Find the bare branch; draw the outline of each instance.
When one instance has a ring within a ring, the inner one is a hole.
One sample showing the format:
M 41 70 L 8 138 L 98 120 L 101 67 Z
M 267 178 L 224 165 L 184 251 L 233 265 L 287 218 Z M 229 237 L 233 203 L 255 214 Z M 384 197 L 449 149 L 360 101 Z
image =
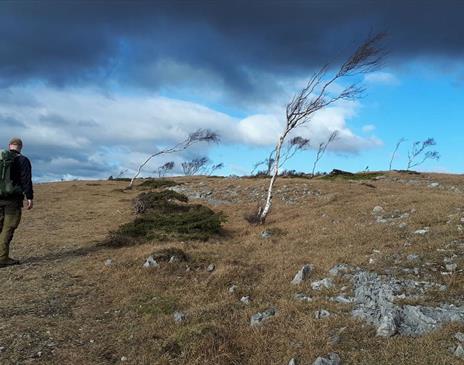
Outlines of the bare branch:
M 420 165 L 429 159 L 438 160 L 440 159 L 440 154 L 436 151 L 428 151 L 424 152 L 428 148 L 436 145 L 434 138 L 429 138 L 421 142 L 422 141 L 418 141 L 414 142 L 411 148 L 408 152 L 408 163 L 407 168 L 408 170 L 419 165 Z M 417 161 L 417 158 L 423 153 L 424 154 L 420 160 Z
M 143 169 L 153 158 L 163 154 L 169 154 L 183 151 L 195 144 L 202 142 L 213 143 L 217 143 L 221 140 L 218 134 L 210 130 L 206 129 L 199 129 L 194 132 L 189 134 L 187 138 L 177 144 L 173 146 L 159 151 L 148 156 L 148 157 L 138 168 L 136 173 L 131 180 L 128 186 L 129 190 L 132 187 L 135 180 L 141 173 Z
M 335 141 L 338 135 L 338 131 L 333 131 L 330 135 L 327 141 L 325 142 L 320 143 L 316 156 L 316 158 L 313 164 L 313 167 L 311 176 L 314 177 L 317 164 L 321 160 L 327 149 L 330 144 L 334 141 Z
M 392 164 L 398 150 L 401 144 L 405 142 L 407 140 L 403 137 L 399 139 L 392 154 L 392 155 L 389 166 L 389 171 L 393 170 L 392 169 Z

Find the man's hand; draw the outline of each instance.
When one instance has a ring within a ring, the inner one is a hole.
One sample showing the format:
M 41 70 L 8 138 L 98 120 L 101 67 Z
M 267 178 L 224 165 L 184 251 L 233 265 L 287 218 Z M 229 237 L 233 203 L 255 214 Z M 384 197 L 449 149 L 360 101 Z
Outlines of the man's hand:
M 27 203 L 27 210 L 31 210 L 33 207 L 33 200 L 29 200 L 28 198 Z

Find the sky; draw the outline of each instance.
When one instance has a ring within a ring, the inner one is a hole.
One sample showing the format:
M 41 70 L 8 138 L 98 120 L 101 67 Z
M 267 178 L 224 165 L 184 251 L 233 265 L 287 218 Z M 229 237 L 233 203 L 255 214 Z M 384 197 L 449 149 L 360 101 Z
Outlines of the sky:
M 124 172 L 129 178 L 148 155 L 175 144 L 199 128 L 213 130 L 222 138 L 219 144 L 200 144 L 181 153 L 157 157 L 144 169 L 144 176 L 154 175 L 158 167 L 169 161 L 175 161 L 174 173 L 181 174 L 181 163 L 205 155 L 215 164 L 223 163 L 222 175 L 247 175 L 254 165 L 268 156 L 285 126 L 285 106 L 317 70 L 329 63 L 329 75 L 371 34 L 384 31 L 387 35 L 381 44 L 386 54 L 380 69 L 351 79 L 341 80 L 330 89 L 333 94 L 353 82 L 359 82 L 366 90 L 361 99 L 341 101 L 316 113 L 313 118 L 295 133 L 309 139 L 311 148 L 296 155 L 282 168 L 311 172 L 317 148 L 336 130 L 339 136 L 330 146 L 316 170 L 329 171 L 335 168 L 352 171 L 387 170 L 397 140 L 405 138 L 393 162 L 393 168 L 406 169 L 408 152 L 414 142 L 433 137 L 441 159 L 428 161 L 416 168 L 422 171 L 462 173 L 464 166 L 462 149 L 464 90 L 463 1 L 393 0 L 386 2 L 362 0 L 297 0 L 109 1 L 1 1 L 0 6 L 0 145 L 6 147 L 10 137 L 17 136 L 24 140 L 23 153 L 32 160 L 35 181 L 108 178 Z

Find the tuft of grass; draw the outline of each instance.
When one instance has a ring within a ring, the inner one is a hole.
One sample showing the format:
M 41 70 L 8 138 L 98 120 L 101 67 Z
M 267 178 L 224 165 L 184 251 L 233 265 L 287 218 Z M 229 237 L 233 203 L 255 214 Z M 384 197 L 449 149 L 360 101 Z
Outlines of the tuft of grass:
M 172 180 L 162 179 L 149 179 L 144 181 L 137 187 L 145 189 L 156 189 L 170 187 L 178 185 L 179 184 Z
M 177 302 L 176 298 L 169 296 L 152 296 L 148 297 L 146 296 L 140 298 L 137 302 L 137 311 L 142 314 L 155 316 L 164 315 L 172 315 L 179 308 Z

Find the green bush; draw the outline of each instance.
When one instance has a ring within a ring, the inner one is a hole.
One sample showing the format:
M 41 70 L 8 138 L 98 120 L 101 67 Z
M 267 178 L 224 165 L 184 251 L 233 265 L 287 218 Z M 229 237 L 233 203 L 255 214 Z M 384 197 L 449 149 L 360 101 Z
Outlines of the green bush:
M 144 181 L 139 185 L 140 188 L 149 189 L 156 189 L 170 187 L 178 185 L 175 181 L 164 179 L 148 179 Z
M 135 199 L 134 203 L 136 210 L 139 214 L 134 220 L 121 226 L 115 231 L 111 233 L 109 237 L 103 244 L 107 246 L 120 247 L 142 243 L 148 240 L 156 239 L 161 240 L 171 239 L 188 240 L 197 240 L 206 241 L 212 236 L 220 233 L 222 224 L 226 219 L 222 212 L 217 213 L 205 206 L 198 204 L 187 204 L 188 199 L 185 195 L 169 190 L 162 190 L 164 191 L 142 193 Z

